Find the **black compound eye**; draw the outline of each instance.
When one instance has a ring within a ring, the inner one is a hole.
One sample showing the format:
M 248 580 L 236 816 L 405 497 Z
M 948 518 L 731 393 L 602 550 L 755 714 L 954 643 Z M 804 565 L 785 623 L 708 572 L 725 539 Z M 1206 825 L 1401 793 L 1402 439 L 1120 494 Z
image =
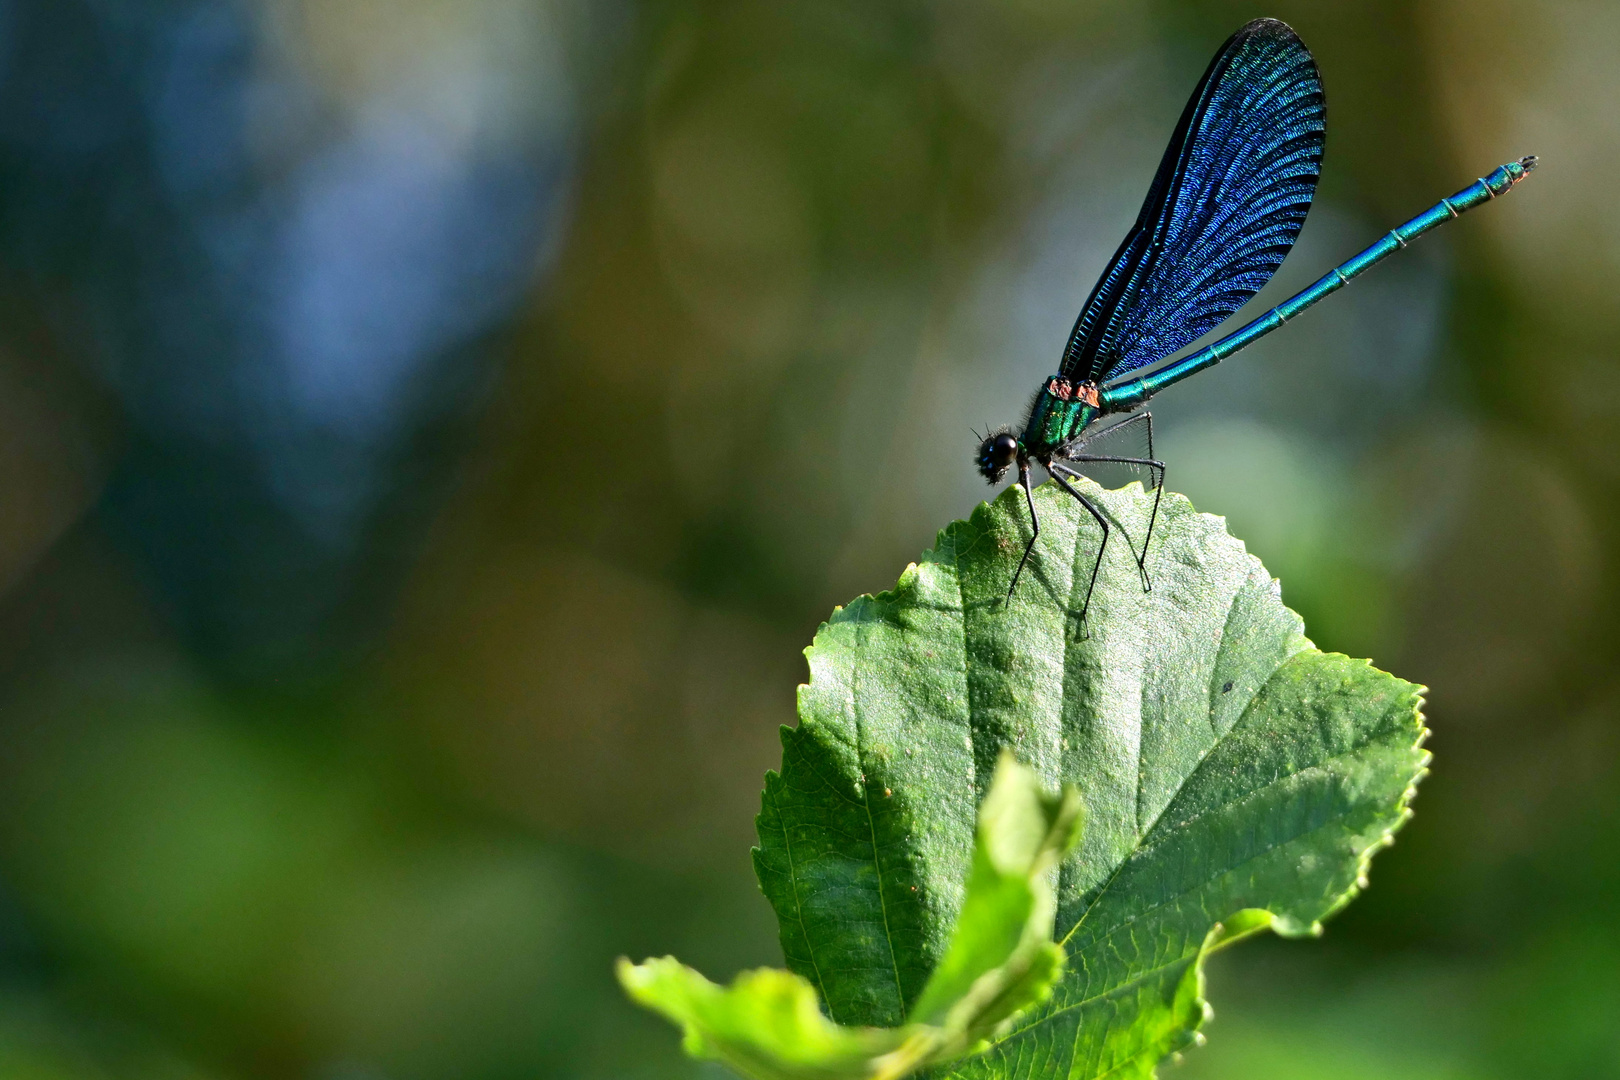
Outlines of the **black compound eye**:
M 1017 449 L 1017 441 L 1012 435 L 1003 433 L 993 439 L 990 449 L 990 456 L 996 465 L 1003 467 L 1010 465 L 1016 457 Z
M 1019 450 L 1018 442 L 1014 436 L 1006 432 L 1000 432 L 995 434 L 987 435 L 979 445 L 974 461 L 979 471 L 991 485 L 999 483 L 1017 457 Z

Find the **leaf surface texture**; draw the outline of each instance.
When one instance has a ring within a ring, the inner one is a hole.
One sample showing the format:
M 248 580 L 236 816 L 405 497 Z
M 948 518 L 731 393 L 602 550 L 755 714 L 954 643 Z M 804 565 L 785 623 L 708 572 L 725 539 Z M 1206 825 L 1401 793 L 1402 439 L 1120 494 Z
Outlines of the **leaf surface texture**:
M 1148 1077 L 1159 1059 L 1191 1042 L 1205 1014 L 1200 963 L 1211 949 L 1265 926 L 1287 935 L 1311 934 L 1363 886 L 1368 859 L 1407 818 L 1414 785 L 1425 770 L 1420 688 L 1352 659 L 1315 650 L 1264 568 L 1213 518 L 1166 492 L 1148 561 L 1153 591 L 1144 593 L 1125 539 L 1140 546 L 1152 497 L 1139 489 L 1087 489 L 1114 527 L 1084 627 L 1078 615 L 1100 536 L 1094 522 L 1053 484 L 1036 489 L 1042 535 L 1010 606 L 1002 600 L 1030 526 L 1017 488 L 947 528 L 891 592 L 861 598 L 834 613 L 809 648 L 810 680 L 799 692 L 800 725 L 783 731 L 783 768 L 767 777 L 754 862 L 763 888 L 777 912 L 788 966 L 815 986 L 831 1019 L 843 1024 L 894 1027 L 911 1015 L 946 947 L 972 863 L 975 814 L 1003 748 L 1033 767 L 1049 787 L 1073 783 L 1087 807 L 1084 837 L 1057 873 L 1055 937 L 1068 951 L 1067 969 L 1052 995 L 953 1075 L 981 1077 Z

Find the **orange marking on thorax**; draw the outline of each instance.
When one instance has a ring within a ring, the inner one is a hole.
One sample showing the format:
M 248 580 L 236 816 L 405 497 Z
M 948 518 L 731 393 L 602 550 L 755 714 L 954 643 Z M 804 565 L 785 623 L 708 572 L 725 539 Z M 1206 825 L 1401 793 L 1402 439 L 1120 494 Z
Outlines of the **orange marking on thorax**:
M 1076 383 L 1063 376 L 1054 376 L 1048 382 L 1046 389 L 1050 395 L 1064 402 L 1078 401 L 1094 408 L 1101 407 L 1097 384 L 1087 381 Z

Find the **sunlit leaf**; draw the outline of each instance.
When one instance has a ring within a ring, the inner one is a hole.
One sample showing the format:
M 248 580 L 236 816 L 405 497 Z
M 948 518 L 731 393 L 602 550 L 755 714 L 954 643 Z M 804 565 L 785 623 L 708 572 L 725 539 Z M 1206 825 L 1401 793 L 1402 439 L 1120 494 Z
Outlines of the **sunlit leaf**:
M 817 988 L 833 1021 L 892 1027 L 933 1002 L 925 985 L 941 963 L 972 863 L 974 813 L 1000 753 L 1008 747 L 1053 785 L 1072 782 L 1088 806 L 1086 837 L 1060 871 L 1055 926 L 1069 965 L 1052 996 L 957 1070 L 963 1076 L 1148 1076 L 1161 1057 L 1191 1043 L 1205 1014 L 1200 965 L 1210 950 L 1265 927 L 1289 936 L 1311 934 L 1362 887 L 1368 859 L 1409 816 L 1408 801 L 1426 765 L 1419 688 L 1355 660 L 1315 650 L 1264 568 L 1213 518 L 1166 493 L 1147 559 L 1153 591 L 1144 592 L 1127 544 L 1141 545 L 1152 498 L 1137 488 L 1086 491 L 1105 508 L 1113 533 L 1084 626 L 1078 616 L 1100 536 L 1095 522 L 1058 489 L 1048 484 L 1036 492 L 1043 532 L 1010 607 L 1002 602 L 1030 525 L 1015 488 L 948 529 L 891 592 L 859 599 L 833 615 L 808 651 L 812 679 L 800 692 L 800 724 L 783 732 L 783 767 L 766 778 L 755 870 L 778 915 L 788 965 Z

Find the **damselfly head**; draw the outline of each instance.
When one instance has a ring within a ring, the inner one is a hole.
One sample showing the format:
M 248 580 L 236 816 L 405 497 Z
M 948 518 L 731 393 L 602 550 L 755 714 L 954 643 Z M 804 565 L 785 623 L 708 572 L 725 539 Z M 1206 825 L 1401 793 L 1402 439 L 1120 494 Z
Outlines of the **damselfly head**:
M 976 456 L 976 466 L 990 484 L 1000 483 L 1017 458 L 1018 442 L 1008 429 L 988 434 L 981 444 Z

